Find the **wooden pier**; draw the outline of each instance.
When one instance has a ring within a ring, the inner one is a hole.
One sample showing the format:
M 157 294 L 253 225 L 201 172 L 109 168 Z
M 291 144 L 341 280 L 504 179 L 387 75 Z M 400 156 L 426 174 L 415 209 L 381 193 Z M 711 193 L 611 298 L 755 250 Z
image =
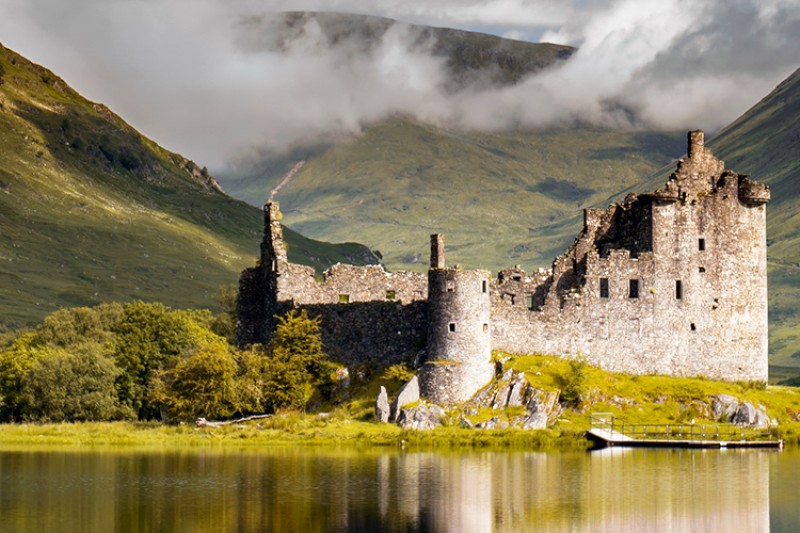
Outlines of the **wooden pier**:
M 776 434 L 774 430 L 764 430 L 748 428 L 731 424 L 696 425 L 692 424 L 630 424 L 618 419 L 612 413 L 593 413 L 590 418 L 590 429 L 587 436 L 602 446 L 700 448 L 772 448 L 783 449 L 783 442 Z

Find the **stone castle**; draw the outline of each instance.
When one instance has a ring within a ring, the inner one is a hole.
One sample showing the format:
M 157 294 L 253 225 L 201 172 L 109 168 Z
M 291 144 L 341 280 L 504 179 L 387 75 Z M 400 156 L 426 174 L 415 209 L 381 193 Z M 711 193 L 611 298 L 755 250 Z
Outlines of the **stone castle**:
M 429 273 L 387 272 L 380 266 L 334 265 L 317 281 L 312 268 L 288 262 L 277 202 L 265 205 L 266 224 L 259 265 L 242 272 L 238 300 L 238 344 L 269 342 L 277 316 L 297 307 L 321 318 L 324 345 L 332 358 L 346 364 L 373 362 L 386 365 L 416 358 L 421 394 L 432 402 L 444 405 L 465 401 L 495 376 L 491 350 L 584 357 L 590 364 L 612 371 L 680 376 L 703 376 L 714 379 L 767 381 L 767 289 L 765 205 L 771 197 L 767 186 L 731 171 L 705 147 L 703 131 L 691 131 L 687 153 L 663 188 L 648 194 L 628 194 L 624 201 L 605 209 L 585 209 L 584 227 L 566 252 L 555 259 L 551 269 L 528 274 L 518 267 L 503 270 L 495 277 L 488 271 L 446 266 L 442 235 L 432 235 Z

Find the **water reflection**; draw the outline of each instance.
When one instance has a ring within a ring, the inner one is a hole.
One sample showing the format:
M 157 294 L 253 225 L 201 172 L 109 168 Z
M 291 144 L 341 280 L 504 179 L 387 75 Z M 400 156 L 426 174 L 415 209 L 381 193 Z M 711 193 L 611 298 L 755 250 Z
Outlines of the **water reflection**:
M 772 519 L 773 532 L 790 531 L 798 522 L 798 497 L 794 484 L 800 455 L 792 452 L 653 450 L 612 450 L 588 453 L 410 453 L 271 449 L 263 451 L 103 452 L 0 452 L 0 527 L 4 531 L 444 531 L 472 532 L 505 531 L 769 531 Z

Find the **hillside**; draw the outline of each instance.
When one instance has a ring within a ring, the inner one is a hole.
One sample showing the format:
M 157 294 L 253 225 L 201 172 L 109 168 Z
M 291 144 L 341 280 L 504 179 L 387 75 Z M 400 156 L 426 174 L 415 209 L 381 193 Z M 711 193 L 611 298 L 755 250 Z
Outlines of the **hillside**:
M 497 269 L 516 263 L 546 267 L 565 247 L 578 226 L 574 221 L 564 224 L 580 208 L 593 205 L 626 186 L 631 185 L 679 155 L 684 149 L 683 134 L 599 131 L 578 126 L 544 131 L 478 132 L 425 123 L 403 114 L 366 125 L 362 135 L 345 141 L 298 147 L 281 157 L 264 157 L 245 168 L 219 173 L 222 184 L 234 196 L 258 206 L 300 161 L 305 165 L 276 192 L 289 225 L 304 233 L 325 240 L 358 239 L 381 252 L 389 269 L 425 269 L 429 233 L 446 233 L 449 259 L 467 266 Z M 337 49 L 369 59 L 391 32 L 401 32 L 408 50 L 421 50 L 445 62 L 444 90 L 453 93 L 511 85 L 570 58 L 576 49 L 552 44 L 522 42 L 479 33 L 407 24 L 384 18 L 350 14 L 293 12 L 250 19 L 246 24 L 252 49 L 286 51 L 301 43 L 303 52 L 313 55 L 317 49 Z
M 177 154 L 171 153 L 138 133 L 105 106 L 87 101 L 51 72 L 0 46 L 0 259 L 0 325 L 7 327 L 19 326 L 64 306 L 90 305 L 104 301 L 133 299 L 158 300 L 173 306 L 206 307 L 213 304 L 211 297 L 220 285 L 237 282 L 239 270 L 254 263 L 263 222 L 260 210 L 226 196 L 205 169 Z M 309 240 L 289 230 L 287 234 L 292 260 L 322 268 L 338 261 L 364 262 L 373 256 L 361 245 L 336 246 Z
M 356 239 L 381 252 L 390 269 L 426 269 L 428 235 L 439 232 L 445 233 L 449 261 L 471 267 L 503 268 L 512 264 L 546 267 L 576 234 L 579 222 L 569 219 L 585 207 L 595 205 L 623 187 L 630 186 L 680 154 L 685 147 L 684 133 L 618 132 L 585 129 L 483 133 L 452 130 L 420 123 L 405 117 L 395 117 L 369 127 L 361 137 L 314 153 L 295 156 L 307 162 L 277 194 L 288 224 L 307 235 L 326 240 Z M 257 204 L 283 177 L 274 175 L 269 179 L 238 180 L 238 190 L 231 181 L 223 182 L 236 196 Z

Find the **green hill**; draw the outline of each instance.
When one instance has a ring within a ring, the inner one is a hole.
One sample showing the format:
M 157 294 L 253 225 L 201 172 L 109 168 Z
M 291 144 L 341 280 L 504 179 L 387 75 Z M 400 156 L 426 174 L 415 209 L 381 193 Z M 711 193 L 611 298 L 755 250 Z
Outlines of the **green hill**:
M 226 196 L 206 170 L 144 137 L 102 105 L 87 101 L 51 72 L 0 46 L 0 281 L 0 325 L 14 327 L 38 319 L 62 306 L 90 305 L 104 301 L 133 299 L 158 300 L 173 306 L 209 306 L 217 286 L 237 282 L 239 270 L 254 263 L 263 222 L 260 210 Z M 362 262 L 373 258 L 363 245 L 331 245 L 310 240 L 288 230 L 287 237 L 292 260 L 322 268 L 338 261 Z
M 389 269 L 426 269 L 429 234 L 445 232 L 449 261 L 471 267 L 503 268 L 514 263 L 547 267 L 555 256 L 563 251 L 578 229 L 578 222 L 568 220 L 585 207 L 593 206 L 625 186 L 632 186 L 685 150 L 685 133 L 629 133 L 586 129 L 484 133 L 451 130 L 419 123 L 406 117 L 394 117 L 368 128 L 361 137 L 312 154 L 298 154 L 306 163 L 277 194 L 288 224 L 305 234 L 324 240 L 356 239 L 381 252 Z M 282 177 L 274 174 L 268 179 L 239 180 L 232 193 L 255 204 L 263 200 Z

